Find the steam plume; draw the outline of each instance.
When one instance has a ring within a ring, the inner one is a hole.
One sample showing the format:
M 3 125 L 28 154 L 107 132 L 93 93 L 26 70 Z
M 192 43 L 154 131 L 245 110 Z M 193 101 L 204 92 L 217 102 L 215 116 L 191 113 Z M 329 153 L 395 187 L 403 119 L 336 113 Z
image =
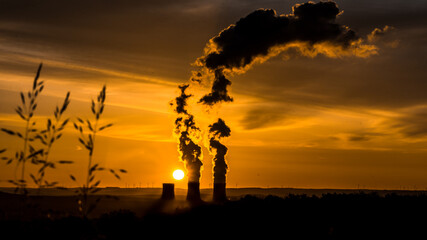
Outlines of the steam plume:
M 177 112 L 179 116 L 177 118 L 175 122 L 175 132 L 179 137 L 179 143 L 178 150 L 180 154 L 180 160 L 183 161 L 188 172 L 188 182 L 194 183 L 198 183 L 201 175 L 201 169 L 203 164 L 201 160 L 202 158 L 202 154 L 201 147 L 197 143 L 198 139 L 198 135 L 200 135 L 200 129 L 196 125 L 193 115 L 189 114 L 186 108 L 187 104 L 187 100 L 192 96 L 185 93 L 186 89 L 190 86 L 187 84 L 178 86 L 181 92 L 180 96 L 176 97 L 174 103 L 171 103 L 171 105 L 175 105 L 175 112 Z
M 219 118 L 216 122 L 209 126 L 209 150 L 212 155 L 214 155 L 213 162 L 213 179 L 214 183 L 213 194 L 213 200 L 218 202 L 222 202 L 227 200 L 226 193 L 226 176 L 228 168 L 225 158 L 228 151 L 228 148 L 220 142 L 220 139 L 224 137 L 229 137 L 231 132 L 230 128 L 227 126 L 223 120 Z
M 241 73 L 250 68 L 253 63 L 261 63 L 291 48 L 296 48 L 303 55 L 312 57 L 321 54 L 331 57 L 351 56 L 366 57 L 377 53 L 377 47 L 364 44 L 362 39 L 352 30 L 346 26 L 338 24 L 335 21 L 340 12 L 336 3 L 330 1 L 315 3 L 311 2 L 294 5 L 292 14 L 284 15 L 277 15 L 273 9 L 258 9 L 222 31 L 210 40 L 205 48 L 205 55 L 199 58 L 196 63 L 201 67 L 205 68 L 215 74 L 211 92 L 199 100 L 202 104 L 213 105 L 221 101 L 228 102 L 234 100 L 228 95 L 227 87 L 232 83 L 225 77 L 225 73 Z
M 215 79 L 213 83 L 212 89 L 210 93 L 201 98 L 199 102 L 201 102 L 208 105 L 213 105 L 217 103 L 222 101 L 227 102 L 232 102 L 233 98 L 228 95 L 227 86 L 231 85 L 231 81 L 230 81 L 225 77 L 223 73 L 223 69 L 216 69 L 215 72 Z
M 221 144 L 219 140 L 224 137 L 229 137 L 231 132 L 230 129 L 220 117 L 217 122 L 209 126 L 209 138 L 210 136 L 209 145 L 209 149 L 211 153 L 215 155 L 213 159 L 213 167 L 214 183 L 226 183 L 226 175 L 228 167 L 225 160 L 225 156 L 227 153 L 228 149 L 225 145 Z

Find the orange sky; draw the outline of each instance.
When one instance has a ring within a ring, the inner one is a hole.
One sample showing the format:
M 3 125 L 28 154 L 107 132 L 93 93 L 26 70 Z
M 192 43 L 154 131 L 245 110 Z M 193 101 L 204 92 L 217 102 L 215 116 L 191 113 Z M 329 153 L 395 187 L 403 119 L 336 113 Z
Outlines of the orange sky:
M 190 101 L 189 109 L 195 116 L 198 124 L 206 134 L 207 126 L 220 117 L 231 127 L 231 136 L 223 141 L 230 150 L 227 156 L 229 168 L 228 187 L 236 187 L 373 188 L 386 189 L 413 188 L 427 189 L 427 90 L 426 79 L 427 49 L 425 45 L 427 38 L 427 4 L 421 0 L 401 1 L 366 1 L 368 0 L 336 1 L 343 13 L 337 21 L 350 26 L 365 38 L 375 27 L 393 26 L 394 30 L 375 42 L 379 53 L 366 58 L 347 56 L 335 58 L 302 56 L 293 51 L 283 53 L 261 64 L 255 64 L 245 73 L 231 76 L 232 85 L 230 90 L 235 102 L 222 104 L 211 109 L 196 103 L 198 99 L 209 91 L 210 83 L 190 86 L 190 92 L 195 95 Z M 172 1 L 130 1 L 110 2 L 81 0 L 69 2 L 48 1 L 31 4 L 27 1 L 6 1 L 0 12 L 0 127 L 21 130 L 24 124 L 13 111 L 20 101 L 19 92 L 30 90 L 38 64 L 44 62 L 41 78 L 46 84 L 36 114 L 38 126 L 45 125 L 46 117 L 52 115 L 55 105 L 62 103 L 67 91 L 71 91 L 71 104 L 65 115 L 76 121 L 76 117 L 90 117 L 90 100 L 96 97 L 103 84 L 107 85 L 107 104 L 102 122 L 116 124 L 101 134 L 96 143 L 94 159 L 106 167 L 128 169 L 120 182 L 107 174 L 100 174 L 103 186 L 151 186 L 160 187 L 162 182 L 171 182 L 173 169 L 184 167 L 178 160 L 177 144 L 173 134 L 175 114 L 168 103 L 179 94 L 177 86 L 188 81 L 194 67 L 190 65 L 201 55 L 208 40 L 230 25 L 258 8 L 273 8 L 280 14 L 289 14 L 296 1 Z M 67 175 L 72 174 L 82 180 L 88 153 L 79 146 L 78 134 L 71 125 L 66 128 L 63 138 L 53 148 L 52 159 L 72 160 L 77 163 L 47 173 L 47 179 L 58 180 L 63 186 L 75 186 Z M 203 169 L 200 187 L 210 187 L 212 182 L 212 157 L 203 145 Z M 4 155 L 13 154 L 23 143 L 1 132 L 0 147 L 9 149 Z M 7 166 L 0 162 L 0 186 L 10 186 L 5 180 L 14 179 L 16 164 Z M 178 187 L 186 187 L 186 179 L 176 183 Z

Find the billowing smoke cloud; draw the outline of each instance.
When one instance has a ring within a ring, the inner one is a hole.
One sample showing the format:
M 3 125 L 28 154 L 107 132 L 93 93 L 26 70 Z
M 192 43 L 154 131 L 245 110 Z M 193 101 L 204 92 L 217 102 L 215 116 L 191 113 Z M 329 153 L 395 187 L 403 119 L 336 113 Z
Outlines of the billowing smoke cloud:
M 187 84 L 178 86 L 181 92 L 180 96 L 176 97 L 174 103 L 170 104 L 175 106 L 175 112 L 177 112 L 179 116 L 177 118 L 175 122 L 175 132 L 179 137 L 179 145 L 178 150 L 180 154 L 180 160 L 184 162 L 187 170 L 188 182 L 198 183 L 201 176 L 201 169 L 203 164 L 201 160 L 202 158 L 202 154 L 201 147 L 197 143 L 198 139 L 198 135 L 200 135 L 200 129 L 196 125 L 193 115 L 189 114 L 186 108 L 187 104 L 187 100 L 192 96 L 185 93 L 186 89 L 190 86 Z
M 221 144 L 219 140 L 224 137 L 229 137 L 231 132 L 230 128 L 229 128 L 221 118 L 219 118 L 218 121 L 209 126 L 209 149 L 212 155 L 214 155 L 213 162 L 213 167 L 214 183 L 226 183 L 226 175 L 228 167 L 226 163 L 225 157 L 227 153 L 228 149 L 225 145 Z
M 231 85 L 231 81 L 230 81 L 224 76 L 223 71 L 222 69 L 217 69 L 215 72 L 215 80 L 214 80 L 211 93 L 208 94 L 201 98 L 200 101 L 201 102 L 205 104 L 212 105 L 222 101 L 227 102 L 232 102 L 233 98 L 228 95 L 227 86 Z
M 199 100 L 202 104 L 213 105 L 221 101 L 228 102 L 234 100 L 228 95 L 227 87 L 232 83 L 225 77 L 225 73 L 241 73 L 247 70 L 254 63 L 261 63 L 291 48 L 296 48 L 301 54 L 313 57 L 319 54 L 323 54 L 329 57 L 351 56 L 366 57 L 377 53 L 375 46 L 364 44 L 362 39 L 352 30 L 346 26 L 336 23 L 335 21 L 340 12 L 335 2 L 321 2 L 317 3 L 310 2 L 294 5 L 292 14 L 286 15 L 277 15 L 273 9 L 258 9 L 222 31 L 210 40 L 205 49 L 205 55 L 199 58 L 196 63 L 215 75 L 211 92 Z

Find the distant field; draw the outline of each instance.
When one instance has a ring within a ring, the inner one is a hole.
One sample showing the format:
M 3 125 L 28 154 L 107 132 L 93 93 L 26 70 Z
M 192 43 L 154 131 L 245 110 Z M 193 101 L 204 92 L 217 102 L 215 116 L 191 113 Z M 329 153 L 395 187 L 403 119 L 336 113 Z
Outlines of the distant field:
M 93 217 L 97 217 L 105 213 L 121 210 L 128 210 L 133 212 L 138 216 L 142 216 L 155 207 L 161 196 L 162 188 L 104 188 L 91 197 L 94 202 L 99 196 L 103 197 L 91 215 Z M 384 196 L 388 194 L 407 195 L 425 195 L 426 191 L 409 191 L 387 190 L 356 190 L 334 189 L 304 189 L 282 188 L 228 188 L 227 194 L 230 200 L 237 201 L 247 195 L 251 195 L 260 198 L 264 198 L 269 195 L 285 198 L 291 194 L 296 195 L 316 196 L 320 197 L 324 194 L 354 194 L 363 193 L 367 194 L 374 193 L 379 196 Z M 35 206 L 34 212 L 39 212 L 52 213 L 59 216 L 74 215 L 78 215 L 77 206 L 77 199 L 73 189 L 60 190 L 56 189 L 43 189 L 40 191 L 37 189 L 29 189 L 29 196 L 28 202 Z M 19 213 L 23 203 L 20 196 L 13 194 L 14 188 L 0 188 L 0 214 L 9 216 L 13 216 Z M 185 201 L 187 189 L 175 189 L 176 198 L 172 205 L 163 211 L 170 212 L 182 208 L 187 208 L 189 204 Z M 201 189 L 201 196 L 203 201 L 211 202 L 212 198 L 212 189 Z
M 304 194 L 310 196 L 314 195 L 319 197 L 323 194 L 332 193 L 344 194 L 359 193 L 376 193 L 380 196 L 384 196 L 388 194 L 411 195 L 426 194 L 427 191 L 415 190 L 387 190 L 365 189 L 311 189 L 289 188 L 227 188 L 227 196 L 233 199 L 242 197 L 246 195 L 252 195 L 260 197 L 271 195 L 282 197 L 288 196 L 289 194 L 300 195 Z M 162 192 L 162 188 L 117 188 L 113 187 L 109 188 L 102 188 L 96 195 L 130 196 L 137 196 L 144 197 L 148 199 L 156 199 L 160 198 Z M 75 195 L 75 189 L 71 188 L 60 190 L 53 188 L 46 188 L 41 190 L 37 189 L 33 189 L 29 189 L 29 195 L 52 196 L 70 196 Z M 208 201 L 212 198 L 212 189 L 208 188 L 200 189 L 203 200 Z M 185 199 L 187 191 L 186 189 L 176 188 L 175 193 L 177 199 Z M 9 193 L 13 193 L 15 188 L 0 188 L 0 192 Z

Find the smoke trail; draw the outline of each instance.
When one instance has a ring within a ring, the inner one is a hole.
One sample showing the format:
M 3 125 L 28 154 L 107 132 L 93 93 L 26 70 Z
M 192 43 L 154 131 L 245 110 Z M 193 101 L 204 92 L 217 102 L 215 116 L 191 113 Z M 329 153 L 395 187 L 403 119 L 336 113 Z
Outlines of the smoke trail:
M 189 86 L 188 84 L 182 84 L 184 85 L 179 85 L 178 88 L 179 88 L 181 92 L 180 96 L 176 97 L 175 100 L 175 106 L 176 104 L 175 111 L 179 114 L 183 114 L 188 115 L 188 113 L 186 109 L 185 108 L 187 105 L 187 99 L 191 97 L 192 96 L 191 94 L 189 95 L 186 94 L 185 91 Z M 173 103 L 170 104 L 173 105 Z
M 197 65 L 215 74 L 212 88 L 210 93 L 201 98 L 199 102 L 208 105 L 213 105 L 221 101 L 228 102 L 233 100 L 228 94 L 227 87 L 232 83 L 225 77 L 225 73 L 243 73 L 255 63 L 261 63 L 291 48 L 296 48 L 302 55 L 314 57 L 320 54 L 330 57 L 352 56 L 367 57 L 378 52 L 374 45 L 363 44 L 363 39 L 357 36 L 355 32 L 346 26 L 338 24 L 335 21 L 340 12 L 336 3 L 331 1 L 315 3 L 311 2 L 294 5 L 292 14 L 284 15 L 277 15 L 273 9 L 258 9 L 222 31 L 210 40 L 205 48 L 205 54 L 196 61 Z
M 186 108 L 187 104 L 187 100 L 192 96 L 185 93 L 186 89 L 190 86 L 187 84 L 178 86 L 181 92 L 180 96 L 176 97 L 174 103 L 171 103 L 171 105 L 175 105 L 175 112 L 179 114 L 175 122 L 175 132 L 179 137 L 179 143 L 178 150 L 180 154 L 180 160 L 183 161 L 188 172 L 187 174 L 189 183 L 198 183 L 201 175 L 201 169 L 203 164 L 201 160 L 202 158 L 202 154 L 201 147 L 197 143 L 198 139 L 198 135 L 200 135 L 200 129 L 196 125 L 193 115 L 189 114 Z
M 224 76 L 223 71 L 222 69 L 218 69 L 216 70 L 215 71 L 215 79 L 213 83 L 212 89 L 210 93 L 201 98 L 199 102 L 201 102 L 208 105 L 213 105 L 221 101 L 228 102 L 232 102 L 233 98 L 228 95 L 227 86 L 231 85 L 231 81 L 230 81 Z
M 214 183 L 226 183 L 226 175 L 228 167 L 226 163 L 225 156 L 227 153 L 228 149 L 225 145 L 221 144 L 219 140 L 224 137 L 229 137 L 231 132 L 230 128 L 229 128 L 221 118 L 219 118 L 218 121 L 209 126 L 209 138 L 210 136 L 209 145 L 209 149 L 212 155 L 215 155 L 213 159 L 213 163 L 214 167 L 213 166 Z

